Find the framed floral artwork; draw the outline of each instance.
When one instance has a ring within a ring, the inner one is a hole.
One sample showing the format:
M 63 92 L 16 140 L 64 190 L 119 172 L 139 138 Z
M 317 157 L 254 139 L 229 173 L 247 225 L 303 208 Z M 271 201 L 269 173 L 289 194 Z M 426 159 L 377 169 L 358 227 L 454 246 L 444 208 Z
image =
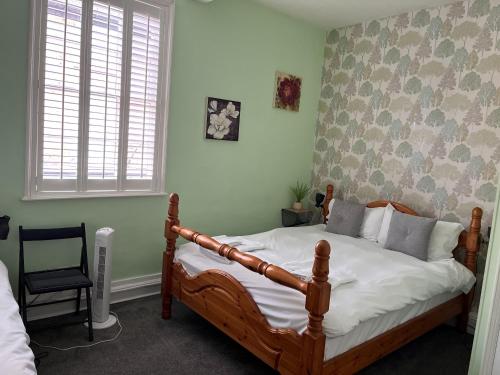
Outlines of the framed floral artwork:
M 301 93 L 302 78 L 293 75 L 280 72 L 276 72 L 276 83 L 274 101 L 273 106 L 276 108 L 283 109 L 289 111 L 298 112 L 299 110 Z
M 238 141 L 239 137 L 239 129 L 240 119 L 241 103 L 237 101 L 217 98 L 209 97 L 207 101 L 206 124 L 206 131 L 205 135 L 206 139 L 224 140 L 231 141 Z

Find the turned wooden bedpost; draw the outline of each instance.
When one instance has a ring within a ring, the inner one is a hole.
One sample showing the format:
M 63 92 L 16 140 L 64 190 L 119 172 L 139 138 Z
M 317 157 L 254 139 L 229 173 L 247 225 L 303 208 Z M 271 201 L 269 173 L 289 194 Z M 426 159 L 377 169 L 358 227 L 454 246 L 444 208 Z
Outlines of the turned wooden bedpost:
M 481 208 L 477 207 L 472 210 L 471 222 L 469 230 L 466 235 L 465 244 L 464 265 L 472 272 L 476 275 L 477 269 L 477 259 L 480 248 L 481 234 L 480 234 L 483 211 Z M 457 324 L 458 329 L 462 332 L 466 332 L 468 324 L 470 310 L 472 305 L 475 293 L 475 285 L 468 294 L 464 296 L 464 305 L 463 310 L 458 319 Z
M 162 319 L 169 319 L 171 316 L 172 290 L 172 268 L 175 250 L 176 241 L 178 234 L 171 230 L 172 226 L 179 225 L 178 212 L 179 196 L 175 193 L 171 193 L 169 199 L 168 217 L 165 223 L 164 237 L 166 238 L 166 248 L 163 255 L 162 287 Z
M 472 214 L 470 226 L 466 241 L 465 248 L 465 257 L 464 262 L 465 266 L 475 274 L 477 270 L 477 259 L 478 253 L 480 249 L 480 237 L 481 223 L 483 212 L 481 208 L 477 207 L 472 210 Z
M 331 286 L 328 281 L 329 269 L 330 245 L 326 240 L 320 240 L 315 247 L 315 258 L 312 273 L 312 280 L 308 284 L 305 306 L 309 313 L 308 316 L 309 319 L 307 328 L 303 335 L 304 341 L 301 365 L 303 374 L 317 375 L 321 373 L 323 365 L 325 345 L 325 337 L 322 326 L 324 315 L 329 309 L 330 301 Z
M 328 184 L 326 190 L 326 194 L 323 205 L 323 223 L 326 224 L 327 222 L 327 216 L 329 213 L 329 204 L 333 197 L 334 188 L 332 184 Z

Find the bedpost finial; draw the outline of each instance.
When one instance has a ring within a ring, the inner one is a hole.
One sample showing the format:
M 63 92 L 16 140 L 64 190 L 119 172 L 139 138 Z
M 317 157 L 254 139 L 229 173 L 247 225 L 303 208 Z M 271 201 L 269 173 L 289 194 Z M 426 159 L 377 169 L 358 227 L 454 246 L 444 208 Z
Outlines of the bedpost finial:
M 470 226 L 470 231 L 473 232 L 479 232 L 481 227 L 481 223 L 483 214 L 483 210 L 479 207 L 475 207 L 472 211 L 472 214 Z
M 329 257 L 331 249 L 330 246 L 329 242 L 325 240 L 321 240 L 316 244 L 315 248 L 315 252 L 316 256 L 325 257 Z
M 479 207 L 474 207 L 472 211 L 472 217 L 475 218 L 482 218 L 483 214 L 483 210 Z
M 169 196 L 169 203 L 172 204 L 178 204 L 179 202 L 179 197 L 177 193 L 171 193 Z
M 330 250 L 330 244 L 325 240 L 321 240 L 316 244 L 315 251 L 315 258 L 312 272 L 313 274 L 313 280 L 317 282 L 328 282 L 329 266 Z
M 171 193 L 169 197 L 168 214 L 168 220 L 170 223 L 170 225 L 174 225 L 178 224 L 178 213 L 179 197 L 177 193 Z

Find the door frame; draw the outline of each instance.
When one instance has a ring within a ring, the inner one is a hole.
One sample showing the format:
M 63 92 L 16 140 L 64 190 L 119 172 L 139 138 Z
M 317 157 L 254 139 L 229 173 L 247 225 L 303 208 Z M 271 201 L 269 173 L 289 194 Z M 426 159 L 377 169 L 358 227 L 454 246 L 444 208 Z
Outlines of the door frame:
M 476 330 L 469 369 L 469 375 L 492 375 L 500 330 L 500 186 L 497 192 L 491 236 L 489 240 L 488 251 L 481 294 L 481 298 L 477 321 Z M 492 296 L 494 299 L 485 299 L 484 296 Z

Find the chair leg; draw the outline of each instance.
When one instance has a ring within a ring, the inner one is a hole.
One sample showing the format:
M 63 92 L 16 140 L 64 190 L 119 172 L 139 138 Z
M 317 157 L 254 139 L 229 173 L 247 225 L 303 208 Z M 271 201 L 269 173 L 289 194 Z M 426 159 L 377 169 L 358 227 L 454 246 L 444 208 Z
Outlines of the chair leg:
M 81 289 L 78 289 L 77 294 L 76 304 L 76 308 L 75 315 L 78 315 L 80 311 L 81 295 Z
M 92 316 L 92 308 L 91 303 L 90 288 L 86 288 L 86 293 L 87 311 L 88 319 L 89 341 L 93 341 L 93 335 Z

